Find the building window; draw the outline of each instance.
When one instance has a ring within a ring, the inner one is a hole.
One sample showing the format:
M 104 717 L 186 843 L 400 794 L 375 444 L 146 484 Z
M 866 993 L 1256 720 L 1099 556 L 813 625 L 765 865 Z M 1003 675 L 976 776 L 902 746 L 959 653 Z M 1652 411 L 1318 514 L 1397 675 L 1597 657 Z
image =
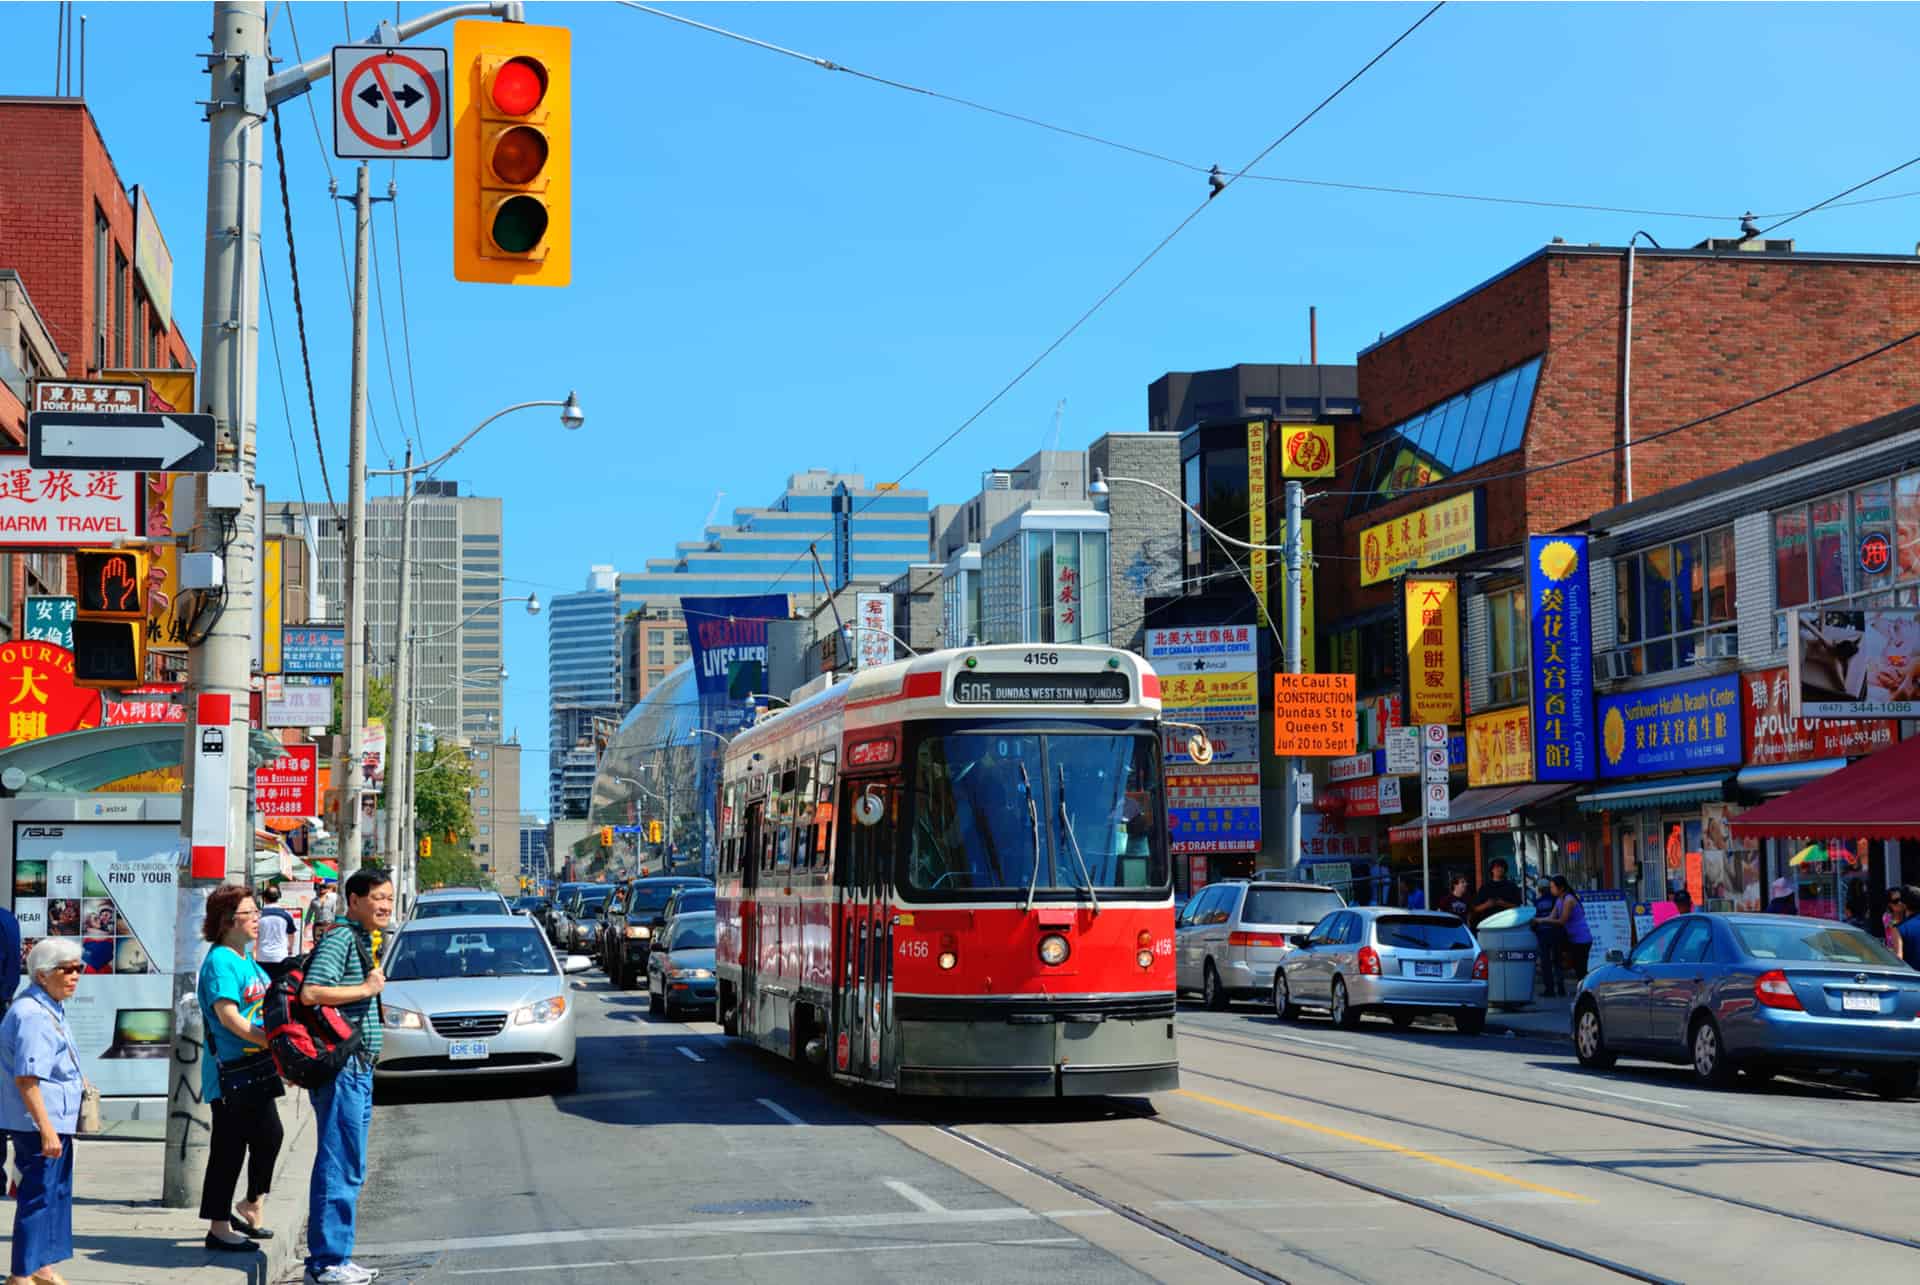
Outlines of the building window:
M 1862 606 L 1913 605 L 1920 601 L 1920 471 L 1774 512 L 1775 605 L 1779 610 L 1857 598 Z
M 128 317 L 129 302 L 129 263 L 116 249 L 115 258 L 113 327 L 114 331 L 114 358 L 116 367 L 125 368 L 127 364 L 128 339 L 131 329 Z
M 1529 694 L 1530 640 L 1528 630 L 1528 602 L 1525 586 L 1515 587 L 1488 595 L 1490 655 L 1490 702 L 1497 706 L 1525 700 Z
M 111 233 L 110 225 L 104 215 L 96 212 L 93 285 L 93 338 L 92 365 L 97 369 L 105 367 L 107 354 L 107 319 Z
M 1370 448 L 1377 461 L 1372 467 L 1371 490 L 1363 496 L 1356 496 L 1350 511 L 1364 511 L 1415 489 L 1470 470 L 1521 448 L 1542 361 L 1538 356 L 1386 429 Z
M 1615 560 L 1618 647 L 1629 655 L 1630 673 L 1639 674 L 1658 673 L 1689 666 L 1702 658 L 1708 636 L 1733 634 L 1736 599 L 1732 528 L 1725 527 Z
M 649 650 L 648 657 L 648 662 L 653 665 L 663 665 L 665 662 L 665 654 L 664 649 L 655 647 Z

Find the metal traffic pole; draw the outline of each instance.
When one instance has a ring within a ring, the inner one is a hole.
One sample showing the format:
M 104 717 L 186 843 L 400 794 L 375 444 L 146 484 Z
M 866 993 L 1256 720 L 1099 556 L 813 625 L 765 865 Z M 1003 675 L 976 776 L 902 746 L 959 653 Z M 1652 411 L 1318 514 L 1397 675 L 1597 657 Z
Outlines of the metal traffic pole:
M 343 569 L 345 609 L 345 645 L 341 726 L 336 750 L 337 778 L 342 782 L 340 798 L 341 874 L 343 880 L 362 866 L 364 838 L 360 798 L 365 786 L 360 740 L 366 716 L 365 576 L 368 293 L 371 203 L 366 162 L 356 169 L 354 294 L 352 302 L 348 463 L 348 525 L 343 537 Z
M 191 857 L 179 874 L 174 945 L 172 1049 L 168 1064 L 168 1105 L 161 1202 L 176 1209 L 198 1201 L 212 1125 L 210 1111 L 201 1096 L 202 1059 L 210 1056 L 196 994 L 198 956 L 191 927 L 201 921 L 208 892 L 229 877 L 251 877 L 251 832 L 248 813 L 255 525 L 250 502 L 234 515 L 229 539 L 222 529 L 227 517 L 209 512 L 207 479 L 196 478 L 192 550 L 223 554 L 224 588 L 200 610 L 214 613 L 203 638 L 189 649 L 189 679 L 195 716 L 186 726 L 180 845 Z M 206 55 L 211 86 L 205 108 L 209 131 L 199 401 L 216 420 L 218 466 L 241 475 L 245 499 L 251 501 L 255 454 L 255 430 L 261 166 L 257 129 L 265 117 L 268 66 L 265 3 L 228 0 L 213 5 L 212 51 Z M 217 811 L 196 821 L 197 802 L 210 790 L 227 796 L 222 835 Z M 222 778 L 202 777 L 195 763 L 201 749 L 218 746 L 224 753 L 208 758 L 209 775 L 224 758 Z
M 391 683 L 392 750 L 389 756 L 386 787 L 387 809 L 385 845 L 400 881 L 399 893 L 403 910 L 416 894 L 409 873 L 415 872 L 415 859 L 411 851 L 411 836 L 404 827 L 406 783 L 410 780 L 412 715 L 409 664 L 411 652 L 410 640 L 412 572 L 410 511 L 412 498 L 413 447 L 410 439 L 405 450 L 405 465 L 400 474 L 403 486 L 397 597 L 395 662 Z
M 1302 672 L 1303 569 L 1302 524 L 1304 489 L 1301 482 L 1289 479 L 1285 484 L 1286 520 L 1285 549 L 1288 603 L 1285 656 L 1287 672 L 1296 675 Z M 1290 878 L 1301 863 L 1301 812 L 1298 786 L 1300 763 L 1298 757 L 1289 757 L 1286 770 L 1285 845 L 1286 864 Z

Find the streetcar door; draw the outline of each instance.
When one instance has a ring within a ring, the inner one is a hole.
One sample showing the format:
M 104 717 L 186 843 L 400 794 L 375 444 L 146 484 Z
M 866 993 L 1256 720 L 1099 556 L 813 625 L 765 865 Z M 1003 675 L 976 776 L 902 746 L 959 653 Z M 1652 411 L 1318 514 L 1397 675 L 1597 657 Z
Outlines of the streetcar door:
M 869 851 L 869 831 L 853 817 L 860 783 L 843 780 L 838 811 L 840 834 L 834 856 L 837 937 L 834 948 L 834 1040 L 831 1052 L 833 1069 L 844 1074 L 860 1074 L 864 1063 L 865 1039 L 860 1023 L 862 970 L 865 959 L 860 893 L 863 883 L 861 868 Z
M 895 824 L 899 807 L 898 780 L 868 778 L 844 783 L 843 815 L 850 817 L 841 925 L 838 1024 L 834 1053 L 836 1068 L 865 1079 L 881 1075 L 883 1039 L 889 1016 L 887 982 L 891 975 L 890 866 Z M 842 1036 L 846 1045 L 843 1066 L 840 1045 Z
M 885 808 L 883 818 L 870 829 L 866 879 L 863 890 L 869 962 L 864 989 L 862 1020 L 866 1029 L 866 1064 L 869 1077 L 884 1080 L 890 1047 L 894 936 L 891 884 L 896 823 L 902 810 L 902 783 L 899 778 L 886 778 L 877 784 Z
M 757 985 L 760 945 L 758 891 L 765 806 L 764 799 L 748 804 L 739 857 L 741 888 L 739 902 L 739 962 L 741 977 L 738 1018 L 742 1034 L 751 1034 L 757 1027 Z

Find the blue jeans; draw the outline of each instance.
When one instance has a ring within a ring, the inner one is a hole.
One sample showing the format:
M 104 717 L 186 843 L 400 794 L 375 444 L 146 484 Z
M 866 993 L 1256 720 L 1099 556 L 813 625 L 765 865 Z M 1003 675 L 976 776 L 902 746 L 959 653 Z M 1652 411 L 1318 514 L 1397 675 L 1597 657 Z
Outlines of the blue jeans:
M 31 1131 L 12 1131 L 10 1137 L 21 1176 L 18 1192 L 11 1253 L 11 1274 L 24 1277 L 72 1257 L 72 1194 L 74 1138 L 69 1134 L 62 1137 L 63 1149 L 60 1158 L 49 1160 L 42 1155 L 39 1133 Z
M 372 1114 L 372 1071 L 357 1060 L 341 1071 L 332 1083 L 311 1093 L 316 1119 L 316 1155 L 310 1183 L 307 1268 L 316 1275 L 351 1258 L 355 1242 L 357 1200 L 366 1176 L 366 1145 Z

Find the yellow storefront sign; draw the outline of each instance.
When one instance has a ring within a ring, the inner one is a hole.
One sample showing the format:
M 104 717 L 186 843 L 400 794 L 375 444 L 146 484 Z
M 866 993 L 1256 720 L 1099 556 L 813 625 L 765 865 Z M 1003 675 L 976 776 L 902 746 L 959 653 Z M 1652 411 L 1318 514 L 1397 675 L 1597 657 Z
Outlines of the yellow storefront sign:
M 1335 472 L 1334 431 L 1331 425 L 1307 424 L 1287 424 L 1280 427 L 1283 476 L 1287 478 L 1331 478 Z
M 179 572 L 179 547 L 174 542 L 176 516 L 185 517 L 191 508 L 188 493 L 193 481 L 192 474 L 144 473 L 145 531 L 150 542 L 148 612 L 146 643 L 148 651 L 186 652 L 185 629 L 176 612 Z M 146 384 L 158 401 L 174 411 L 191 412 L 194 407 L 194 372 L 182 370 L 112 370 L 101 374 L 105 382 Z
M 1477 492 L 1470 492 L 1448 498 L 1364 530 L 1361 539 L 1361 584 L 1372 586 L 1407 571 L 1432 566 L 1475 551 L 1478 547 Z
M 1409 702 L 1408 723 L 1415 725 L 1438 723 L 1451 726 L 1461 722 L 1463 711 L 1457 583 L 1450 577 L 1410 578 L 1404 581 L 1405 630 Z
M 1266 455 L 1267 423 L 1262 421 L 1247 424 L 1246 437 L 1249 494 L 1249 541 L 1255 545 L 1265 545 L 1268 539 L 1267 502 L 1267 462 Z M 1268 611 L 1269 590 L 1267 552 L 1261 548 L 1250 551 L 1249 578 L 1263 627 L 1271 627 L 1271 617 Z
M 1171 713 L 1178 711 L 1197 718 L 1255 718 L 1258 712 L 1257 676 L 1252 673 L 1169 674 L 1161 677 L 1162 710 Z
M 1476 715 L 1466 721 L 1466 752 L 1469 787 L 1523 784 L 1533 781 L 1533 763 L 1530 710 L 1524 705 Z

